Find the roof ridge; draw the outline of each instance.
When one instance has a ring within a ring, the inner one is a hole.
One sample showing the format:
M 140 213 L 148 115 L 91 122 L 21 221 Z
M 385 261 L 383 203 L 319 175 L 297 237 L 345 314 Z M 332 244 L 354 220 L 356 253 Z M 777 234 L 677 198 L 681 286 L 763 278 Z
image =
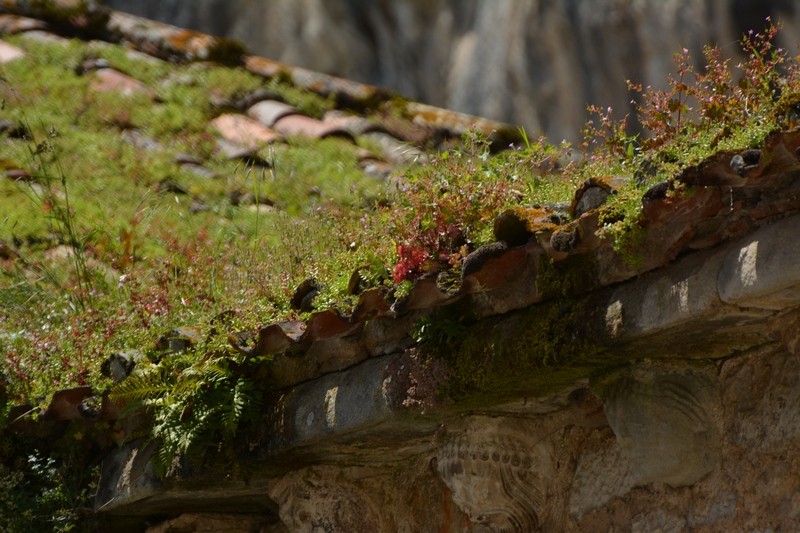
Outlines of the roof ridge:
M 523 138 L 518 127 L 507 123 L 479 117 L 409 100 L 390 90 L 262 57 L 250 54 L 245 45 L 237 40 L 215 36 L 111 9 L 92 0 L 49 0 L 45 2 L 33 2 L 29 0 L 6 0 L 0 6 L 0 13 L 46 21 L 63 33 L 98 37 L 111 42 L 122 42 L 148 55 L 172 61 L 214 61 L 225 65 L 242 67 L 254 74 L 269 78 L 277 77 L 291 82 L 294 86 L 322 96 L 335 98 L 338 109 L 372 110 L 389 104 L 418 125 L 445 132 L 450 136 L 458 137 L 472 129 L 481 132 L 500 149 Z M 19 20 L 16 27 L 25 28 Z

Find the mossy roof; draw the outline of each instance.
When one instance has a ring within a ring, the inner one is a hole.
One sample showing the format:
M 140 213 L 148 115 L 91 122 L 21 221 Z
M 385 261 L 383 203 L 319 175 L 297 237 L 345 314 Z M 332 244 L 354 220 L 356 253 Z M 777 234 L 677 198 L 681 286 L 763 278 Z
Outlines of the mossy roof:
M 227 235 L 248 235 L 255 247 L 266 224 L 283 232 L 280 238 L 289 260 L 276 263 L 271 283 L 279 283 L 292 309 L 288 317 L 265 312 L 266 321 L 241 330 L 228 310 L 200 326 L 159 322 L 158 291 L 138 293 L 153 300 L 146 325 L 166 328 L 158 332 L 160 350 L 185 349 L 222 325 L 229 348 L 244 358 L 267 360 L 264 380 L 273 389 L 286 388 L 353 365 L 368 358 L 404 350 L 420 339 L 420 321 L 446 309 L 466 325 L 556 300 L 579 297 L 665 265 L 680 256 L 741 236 L 800 207 L 793 180 L 799 166 L 800 134 L 788 127 L 761 137 L 756 147 L 744 144 L 714 151 L 669 176 L 653 173 L 629 188 L 635 177 L 610 173 L 567 184 L 572 193 L 562 201 L 508 208 L 497 213 L 489 246 L 464 250 L 453 273 L 428 271 L 399 290 L 368 278 L 376 272 L 369 260 L 386 256 L 386 251 L 333 265 L 350 300 L 345 307 L 333 301 L 305 307 L 304 297 L 321 290 L 310 277 L 301 295 L 292 269 L 309 258 L 292 254 L 293 238 L 313 239 L 298 229 L 305 215 L 321 208 L 352 212 L 383 201 L 377 189 L 389 183 L 403 191 L 398 175 L 461 144 L 462 134 L 478 130 L 488 141 L 489 151 L 473 154 L 476 159 L 527 143 L 524 133 L 514 127 L 413 102 L 382 89 L 251 56 L 241 44 L 107 10 L 90 2 L 7 2 L 0 7 L 0 60 L 4 79 L 0 115 L 3 149 L 1 256 L 9 269 L 23 269 L 29 249 L 54 260 L 76 254 L 69 220 L 93 229 L 81 234 L 91 255 L 78 266 L 106 257 L 104 249 L 122 249 L 122 262 L 98 265 L 124 286 L 127 269 L 142 256 L 154 257 L 181 244 L 181 236 L 202 235 L 223 226 Z M 79 407 L 93 391 L 81 385 L 75 394 L 56 394 L 45 411 L 50 419 L 82 417 Z M 624 204 L 605 204 L 615 194 L 636 205 L 637 215 L 621 236 L 607 230 L 625 217 Z M 125 250 L 142 224 L 160 232 L 163 242 L 145 241 L 146 250 Z M 90 354 L 105 355 L 124 346 L 104 346 L 97 336 Z M 279 225 L 267 220 L 275 210 L 293 217 Z M 188 271 L 197 266 L 164 263 L 165 271 Z M 359 249 L 350 225 L 341 237 Z M 94 316 L 94 320 L 126 320 L 117 316 Z M 535 159 L 537 173 L 549 158 Z M 394 254 L 395 241 L 383 245 Z M 472 170 L 489 172 L 478 163 Z

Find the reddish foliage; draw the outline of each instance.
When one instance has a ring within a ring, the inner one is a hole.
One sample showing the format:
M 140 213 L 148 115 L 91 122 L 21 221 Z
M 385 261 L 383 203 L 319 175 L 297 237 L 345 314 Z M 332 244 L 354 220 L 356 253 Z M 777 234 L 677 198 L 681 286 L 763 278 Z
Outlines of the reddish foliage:
M 399 259 L 393 270 L 393 278 L 395 283 L 399 283 L 407 279 L 412 279 L 421 274 L 424 263 L 429 258 L 429 254 L 421 246 L 405 245 L 397 245 L 397 251 Z

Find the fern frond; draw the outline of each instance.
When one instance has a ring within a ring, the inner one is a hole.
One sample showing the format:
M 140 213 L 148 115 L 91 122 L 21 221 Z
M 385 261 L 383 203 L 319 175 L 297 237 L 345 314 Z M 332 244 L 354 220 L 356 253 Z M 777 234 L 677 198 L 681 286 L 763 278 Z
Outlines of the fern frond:
M 116 403 L 120 404 L 131 403 L 141 403 L 151 400 L 162 398 L 170 392 L 172 388 L 169 384 L 161 381 L 155 376 L 151 374 L 132 373 L 128 378 L 114 386 L 111 390 L 109 394 L 110 399 Z

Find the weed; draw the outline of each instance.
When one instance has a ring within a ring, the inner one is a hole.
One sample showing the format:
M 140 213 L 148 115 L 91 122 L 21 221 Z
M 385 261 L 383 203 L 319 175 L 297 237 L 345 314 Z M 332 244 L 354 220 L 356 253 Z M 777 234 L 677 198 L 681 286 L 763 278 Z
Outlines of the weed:
M 396 202 L 388 217 L 391 231 L 397 242 L 397 260 L 393 273 L 395 283 L 415 278 L 425 273 L 460 267 L 462 259 L 476 247 L 492 239 L 492 223 L 496 214 L 507 206 L 523 204 L 564 200 L 572 185 L 564 175 L 554 172 L 570 147 L 553 147 L 540 142 L 515 150 L 508 154 L 492 155 L 487 140 L 476 134 L 470 134 L 464 137 L 462 147 L 438 155 L 430 164 L 408 171 L 398 180 Z
M 230 350 L 211 345 L 207 342 L 197 350 L 163 356 L 158 362 L 145 363 L 139 366 L 134 374 L 112 389 L 111 399 L 129 410 L 142 409 L 153 417 L 149 435 L 157 444 L 157 472 L 164 475 L 174 467 L 176 459 L 195 460 L 201 458 L 209 447 L 231 446 L 234 438 L 241 426 L 254 419 L 261 401 L 261 394 L 253 381 L 241 373 L 247 363 L 242 356 Z

